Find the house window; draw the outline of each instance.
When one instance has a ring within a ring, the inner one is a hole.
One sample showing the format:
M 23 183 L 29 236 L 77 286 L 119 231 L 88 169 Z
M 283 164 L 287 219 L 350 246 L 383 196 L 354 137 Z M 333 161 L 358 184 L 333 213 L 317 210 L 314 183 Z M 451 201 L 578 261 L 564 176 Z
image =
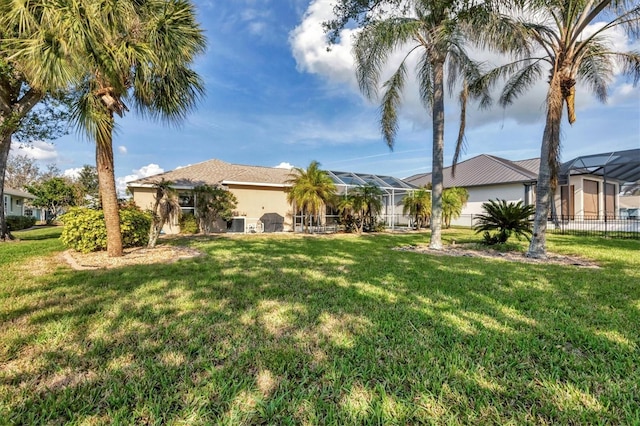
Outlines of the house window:
M 190 191 L 182 191 L 178 193 L 178 198 L 179 204 L 183 213 L 189 213 L 194 214 L 195 200 L 194 193 Z
M 4 207 L 5 215 L 8 209 L 7 205 L 8 203 L 8 198 L 5 194 L 4 199 Z
M 24 214 L 24 216 L 29 216 L 29 217 L 33 216 L 33 210 L 31 209 L 25 209 Z

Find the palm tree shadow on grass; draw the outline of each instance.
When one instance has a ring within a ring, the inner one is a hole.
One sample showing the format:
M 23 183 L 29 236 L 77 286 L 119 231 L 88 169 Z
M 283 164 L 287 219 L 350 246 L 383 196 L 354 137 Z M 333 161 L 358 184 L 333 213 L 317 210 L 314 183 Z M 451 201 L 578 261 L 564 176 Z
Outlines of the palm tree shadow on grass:
M 14 390 L 25 385 L 29 392 L 10 395 L 4 404 L 14 422 L 43 420 L 82 421 L 96 415 L 111 421 L 178 421 L 188 417 L 199 421 L 276 422 L 326 417 L 336 423 L 375 423 L 375 419 L 414 423 L 434 416 L 415 400 L 444 409 L 436 419 L 461 419 L 492 406 L 501 421 L 525 420 L 532 410 L 549 422 L 615 418 L 622 412 L 601 408 L 606 400 L 628 405 L 611 384 L 602 382 L 592 371 L 595 362 L 600 372 L 620 379 L 619 387 L 631 389 L 634 377 L 612 358 L 638 359 L 622 338 L 632 334 L 623 326 L 631 313 L 622 310 L 623 299 L 599 299 L 600 281 L 614 279 L 614 271 L 575 271 L 582 283 L 571 285 L 562 277 L 562 267 L 534 267 L 496 262 L 489 269 L 484 260 L 444 258 L 396 252 L 375 244 L 365 257 L 355 241 L 302 239 L 273 244 L 261 239 L 225 239 L 209 243 L 210 257 L 164 265 L 130 267 L 108 271 L 75 272 L 60 270 L 51 277 L 41 277 L 31 290 L 40 297 L 6 317 L 7 324 L 29 324 L 21 335 L 8 342 L 9 363 L 19 359 L 33 365 L 31 370 L 10 369 L 0 383 Z M 565 392 L 578 392 L 595 404 L 556 405 Z M 608 327 L 611 337 L 593 332 L 598 325 Z M 397 406 L 394 412 L 384 411 L 389 404 Z

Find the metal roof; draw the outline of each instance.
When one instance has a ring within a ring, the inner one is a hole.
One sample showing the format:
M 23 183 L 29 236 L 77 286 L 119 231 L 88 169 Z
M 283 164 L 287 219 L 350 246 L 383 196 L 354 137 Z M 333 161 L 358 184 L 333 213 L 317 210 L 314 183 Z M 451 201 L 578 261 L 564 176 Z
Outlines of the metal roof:
M 616 151 L 577 157 L 562 164 L 560 170 L 559 183 L 564 184 L 568 183 L 569 175 L 592 174 L 623 182 L 636 182 L 640 181 L 640 149 L 630 149 L 632 150 Z
M 455 174 L 455 178 L 452 174 L 452 168 L 448 167 L 443 170 L 444 188 L 457 187 L 467 187 L 521 182 L 524 183 L 535 182 L 537 178 L 539 163 L 537 158 L 518 161 L 512 161 L 502 158 L 486 154 L 482 154 L 457 164 Z M 431 172 L 407 177 L 404 181 L 417 186 L 423 186 L 431 182 Z

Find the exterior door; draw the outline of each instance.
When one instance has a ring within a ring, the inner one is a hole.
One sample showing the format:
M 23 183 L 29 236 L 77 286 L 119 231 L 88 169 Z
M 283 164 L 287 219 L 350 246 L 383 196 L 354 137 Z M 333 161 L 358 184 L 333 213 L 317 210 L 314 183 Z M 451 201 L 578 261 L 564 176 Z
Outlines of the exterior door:
M 561 214 L 563 220 L 573 220 L 575 213 L 575 188 L 574 184 L 569 186 L 561 186 Z
M 599 182 L 585 179 L 583 182 L 583 192 L 584 214 L 584 220 L 594 220 L 598 219 L 599 208 L 598 195 L 598 183 Z
M 605 213 L 607 219 L 615 219 L 615 191 L 616 187 L 615 184 L 611 184 L 607 183 L 605 193 Z

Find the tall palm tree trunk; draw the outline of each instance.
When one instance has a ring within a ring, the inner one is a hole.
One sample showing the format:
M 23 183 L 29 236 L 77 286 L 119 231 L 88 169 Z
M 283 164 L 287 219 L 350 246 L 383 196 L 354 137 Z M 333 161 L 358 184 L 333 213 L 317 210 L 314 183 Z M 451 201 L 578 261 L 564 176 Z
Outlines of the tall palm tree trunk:
M 109 257 L 121 257 L 123 254 L 123 245 L 120 224 L 117 195 L 114 172 L 114 161 L 112 143 L 113 116 L 111 116 L 110 124 L 111 126 L 106 136 L 98 136 L 96 139 L 96 161 L 100 194 L 102 201 L 104 215 L 107 234 L 107 253 Z
M 560 129 L 562 116 L 563 98 L 559 79 L 556 74 L 550 85 L 548 96 L 548 107 L 545 128 L 541 148 L 540 163 L 536 191 L 536 207 L 534 221 L 533 233 L 528 251 L 526 255 L 532 258 L 546 258 L 546 235 L 547 223 L 551 204 L 554 200 L 553 192 L 556 186 L 552 183 L 552 178 L 556 178 L 555 173 L 551 171 L 556 168 L 557 157 L 560 141 Z
M 11 142 L 11 132 L 3 129 L 0 133 L 0 203 L 3 203 L 0 206 L 0 240 L 4 241 L 7 237 L 11 238 L 11 234 L 7 228 L 6 219 L 6 213 L 4 209 L 4 181 L 6 172 L 6 168 Z M 3 121 L 0 121 L 0 128 L 2 128 Z
M 444 110 L 444 60 L 435 60 L 433 66 L 433 82 L 434 88 L 432 112 L 433 133 L 432 156 L 432 204 L 430 248 L 438 250 L 442 249 L 441 233 L 442 221 L 443 168 L 444 160 L 443 156 L 444 144 L 444 127 L 445 123 Z

